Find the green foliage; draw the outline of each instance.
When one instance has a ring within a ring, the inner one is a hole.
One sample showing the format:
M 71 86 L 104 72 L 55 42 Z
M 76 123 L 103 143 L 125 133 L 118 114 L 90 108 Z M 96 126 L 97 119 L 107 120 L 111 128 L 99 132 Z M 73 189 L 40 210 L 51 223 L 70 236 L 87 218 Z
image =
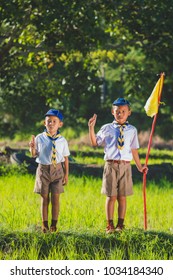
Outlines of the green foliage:
M 7 175 L 11 176 L 14 175 L 16 176 L 20 174 L 21 175 L 23 175 L 27 173 L 27 165 L 25 163 L 20 165 L 19 167 L 19 165 L 5 164 L 1 163 L 0 166 L 0 176 L 9 176 Z
M 95 1 L 72 1 L 68 0 L 48 1 L 14 0 L 1 3 L 0 12 L 1 39 L 0 44 L 0 63 L 1 77 L 0 100 L 1 118 L 0 122 L 1 136 L 9 135 L 13 137 L 15 133 L 21 131 L 25 133 L 32 131 L 36 123 L 40 122 L 48 108 L 53 107 L 62 109 L 69 126 L 77 126 L 86 127 L 88 118 L 94 113 L 98 114 L 101 121 L 108 119 L 112 101 L 119 96 L 126 96 L 132 103 L 134 112 L 139 116 L 138 126 L 144 120 L 143 130 L 148 126 L 149 120 L 144 119 L 145 112 L 143 108 L 158 78 L 157 74 L 164 71 L 166 75 L 162 98 L 166 105 L 161 107 L 160 112 L 161 116 L 158 126 L 157 132 L 166 139 L 171 138 L 172 111 L 173 106 L 171 72 L 172 74 L 172 57 L 173 53 L 172 46 L 172 0 L 159 2 L 146 0 L 120 1 Z
M 80 126 L 79 129 L 74 130 L 72 127 L 68 127 L 66 128 L 62 128 L 61 130 L 63 135 L 67 140 L 68 138 L 68 141 L 76 139 L 76 138 L 79 139 L 79 137 L 82 132 L 80 129 Z

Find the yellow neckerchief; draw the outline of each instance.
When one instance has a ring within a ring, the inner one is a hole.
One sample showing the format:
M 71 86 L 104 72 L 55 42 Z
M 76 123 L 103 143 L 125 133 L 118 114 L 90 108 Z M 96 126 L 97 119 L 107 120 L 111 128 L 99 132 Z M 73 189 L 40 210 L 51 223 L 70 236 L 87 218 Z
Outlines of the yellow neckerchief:
M 122 150 L 124 147 L 124 128 L 129 124 L 127 120 L 124 124 L 120 125 L 122 124 L 120 124 L 116 121 L 113 122 L 117 125 L 117 128 L 118 126 L 120 132 L 117 140 L 117 146 L 119 150 Z
M 56 132 L 58 133 L 53 136 L 49 133 L 48 133 L 46 129 L 45 133 L 46 131 L 46 135 L 52 142 L 52 154 L 51 161 L 54 166 L 56 166 L 56 149 L 55 142 L 61 135 L 59 131 Z

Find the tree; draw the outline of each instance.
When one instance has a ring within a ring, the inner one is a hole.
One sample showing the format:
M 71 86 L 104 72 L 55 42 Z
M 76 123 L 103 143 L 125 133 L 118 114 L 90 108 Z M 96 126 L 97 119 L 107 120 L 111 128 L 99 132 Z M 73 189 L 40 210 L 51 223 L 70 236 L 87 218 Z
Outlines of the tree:
M 3 117 L 0 124 L 1 128 L 7 128 L 12 134 L 18 130 L 30 130 L 34 123 L 39 122 L 41 117 L 48 108 L 55 106 L 63 110 L 69 125 L 76 123 L 86 125 L 88 117 L 96 111 L 104 120 L 106 112 L 110 112 L 110 105 L 113 100 L 120 95 L 127 97 L 133 102 L 136 113 L 140 113 L 157 79 L 156 73 L 165 71 L 166 75 L 163 98 L 166 104 L 161 110 L 167 125 L 161 122 L 159 127 L 165 126 L 161 133 L 170 123 L 170 114 L 172 113 L 171 84 L 170 74 L 172 70 L 172 44 L 170 44 L 172 33 L 168 27 L 172 24 L 170 1 L 159 2 L 144 0 L 120 1 L 106 0 L 81 1 L 60 0 L 56 1 L 30 0 L 14 0 L 10 2 L 2 2 L 0 8 L 1 38 L 0 36 L 1 76 L 0 106 Z M 170 137 L 170 133 L 166 133 L 166 137 Z M 106 84 L 107 90 L 102 91 Z
M 27 128 L 33 121 L 34 117 L 36 122 L 39 118 L 38 111 L 38 106 L 32 104 L 39 104 L 40 116 L 45 107 L 57 105 L 61 108 L 68 112 L 72 112 L 75 119 L 80 119 L 80 116 L 88 117 L 89 112 L 88 108 L 92 108 L 92 100 L 99 101 L 99 86 L 100 80 L 97 74 L 98 70 L 91 61 L 89 51 L 98 48 L 110 36 L 104 32 L 103 16 L 101 16 L 104 5 L 104 1 L 62 1 L 29 1 L 13 0 L 11 4 L 3 2 L 1 6 L 1 69 L 1 111 L 11 119 L 13 115 L 15 120 L 12 124 L 14 131 L 23 124 L 23 128 Z M 32 117 L 30 123 L 28 121 L 28 114 Z M 9 125 L 11 132 L 13 128 Z
M 138 0 L 128 2 L 125 0 L 118 4 L 118 17 L 115 21 L 117 26 L 111 30 L 114 37 L 118 34 L 121 29 L 122 33 L 124 45 L 128 50 L 127 54 L 124 58 L 123 64 L 119 66 L 121 69 L 121 81 L 124 86 L 123 92 L 128 96 L 130 100 L 135 101 L 139 111 L 142 109 L 158 78 L 157 74 L 164 72 L 166 74 L 162 98 L 166 105 L 161 107 L 157 131 L 164 138 L 170 139 L 172 133 L 170 129 L 173 121 L 171 117 L 173 109 L 173 100 L 171 95 L 172 91 L 172 85 L 171 76 L 172 70 L 173 48 L 172 41 L 173 37 L 172 30 L 172 15 L 173 9 L 172 7 L 173 1 L 150 1 L 146 0 L 142 1 Z M 140 107 L 139 99 L 141 103 Z

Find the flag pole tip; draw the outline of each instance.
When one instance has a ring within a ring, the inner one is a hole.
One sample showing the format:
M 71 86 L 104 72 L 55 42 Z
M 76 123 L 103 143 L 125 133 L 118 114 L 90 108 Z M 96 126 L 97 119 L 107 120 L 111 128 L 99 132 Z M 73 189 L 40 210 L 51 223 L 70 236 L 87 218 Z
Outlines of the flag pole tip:
M 155 74 L 158 76 L 165 76 L 165 72 L 161 72 L 160 74 Z

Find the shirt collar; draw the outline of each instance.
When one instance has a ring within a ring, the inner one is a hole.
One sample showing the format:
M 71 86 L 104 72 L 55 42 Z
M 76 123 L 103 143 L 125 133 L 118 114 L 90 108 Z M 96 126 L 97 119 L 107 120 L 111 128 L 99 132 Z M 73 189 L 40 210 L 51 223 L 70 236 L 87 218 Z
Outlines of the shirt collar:
M 129 122 L 127 121 L 121 125 L 122 124 L 119 124 L 115 119 L 113 122 L 113 126 L 114 125 L 117 127 L 125 125 L 128 126 L 129 124 Z

